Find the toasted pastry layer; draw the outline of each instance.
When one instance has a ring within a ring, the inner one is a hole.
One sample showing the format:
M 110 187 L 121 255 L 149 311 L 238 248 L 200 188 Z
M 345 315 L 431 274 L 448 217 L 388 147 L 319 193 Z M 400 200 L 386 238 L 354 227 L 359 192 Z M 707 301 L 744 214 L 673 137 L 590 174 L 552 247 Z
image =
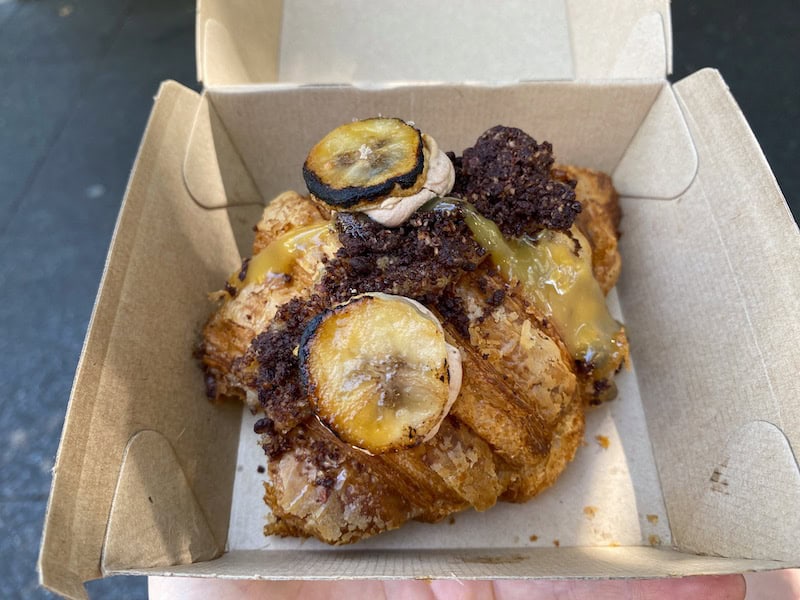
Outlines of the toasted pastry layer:
M 577 215 L 576 223 L 590 242 L 592 246 L 593 271 L 596 279 L 606 294 L 614 287 L 621 271 L 621 258 L 617 246 L 619 235 L 619 227 L 622 216 L 617 193 L 613 186 L 611 178 L 607 174 L 589 169 L 572 166 L 557 166 L 553 171 L 563 173 L 563 177 L 577 182 L 575 190 L 577 200 L 582 204 L 582 211 Z
M 243 286 L 231 297 L 231 288 L 214 295 L 224 300 L 218 310 L 211 316 L 203 331 L 203 340 L 199 351 L 206 374 L 207 392 L 212 400 L 245 399 L 252 411 L 258 409 L 257 396 L 233 372 L 234 363 L 244 355 L 256 335 L 267 328 L 279 308 L 295 298 L 304 298 L 310 295 L 313 282 L 323 267 L 323 261 L 336 253 L 339 247 L 338 240 L 332 235 L 324 244 L 309 245 L 306 251 L 299 253 L 289 266 L 289 272 L 281 276 L 270 277 L 260 284 Z M 265 209 L 255 229 L 253 257 L 277 239 L 301 228 L 329 223 L 316 204 L 294 192 L 285 192 L 273 200 Z M 238 278 L 244 279 L 249 266 L 246 258 Z

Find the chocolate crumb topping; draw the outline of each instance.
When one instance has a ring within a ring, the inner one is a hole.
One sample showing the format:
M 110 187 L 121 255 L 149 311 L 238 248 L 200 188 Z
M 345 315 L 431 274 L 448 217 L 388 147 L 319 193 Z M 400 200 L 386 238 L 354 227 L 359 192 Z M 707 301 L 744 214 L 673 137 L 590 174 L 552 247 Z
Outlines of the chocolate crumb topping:
M 267 456 L 271 459 L 276 458 L 289 449 L 289 444 L 285 436 L 279 434 L 275 428 L 274 422 L 270 418 L 266 417 L 258 420 L 254 425 L 254 432 L 261 435 L 261 445 Z
M 325 304 L 317 294 L 308 299 L 294 298 L 279 308 L 275 317 L 264 332 L 255 337 L 243 359 L 244 364 L 257 362 L 257 372 L 255 381 L 259 402 L 268 418 L 269 425 L 263 419 L 255 425 L 265 428 L 263 433 L 277 432 L 283 433 L 291 429 L 311 416 L 312 411 L 299 379 L 299 360 L 295 353 L 306 324 L 312 317 L 325 308 Z
M 385 228 L 361 213 L 339 213 L 336 218 L 336 225 L 342 247 L 327 265 L 321 284 L 324 294 L 334 304 L 342 302 L 357 294 L 369 292 L 382 292 L 400 295 L 423 301 L 438 297 L 449 283 L 464 271 L 473 271 L 484 256 L 484 251 L 474 240 L 460 212 L 425 211 L 417 213 L 403 225 L 395 228 Z
M 321 471 L 328 471 L 337 469 L 342 464 L 342 457 L 338 447 L 323 440 L 313 440 L 310 445 L 311 451 L 311 460 L 315 467 Z
M 462 299 L 449 291 L 448 289 L 441 296 L 431 303 L 441 315 L 446 323 L 450 325 L 462 336 L 466 339 L 469 339 L 469 326 L 470 322 L 466 312 L 466 308 Z
M 575 182 L 553 179 L 550 172 L 553 164 L 552 147 L 548 142 L 537 143 L 535 139 L 518 128 L 495 126 L 481 135 L 472 147 L 465 149 L 461 158 L 448 153 L 454 164 L 456 177 L 452 195 L 472 203 L 483 216 L 495 222 L 504 235 L 516 237 L 526 234 L 532 234 L 544 228 L 565 230 L 570 228 L 582 207 L 574 192 Z
M 500 288 L 496 290 L 488 297 L 486 301 L 489 305 L 493 307 L 497 307 L 501 305 L 505 299 L 506 293 L 505 289 Z
M 238 279 L 241 283 L 246 279 L 249 264 L 252 258 L 248 257 L 243 259 L 239 274 L 238 275 Z

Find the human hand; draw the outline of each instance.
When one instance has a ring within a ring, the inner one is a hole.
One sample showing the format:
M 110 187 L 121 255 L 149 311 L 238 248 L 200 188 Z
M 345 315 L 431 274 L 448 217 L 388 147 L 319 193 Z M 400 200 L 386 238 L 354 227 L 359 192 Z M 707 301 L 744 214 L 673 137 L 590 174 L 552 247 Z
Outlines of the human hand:
M 647 580 L 628 580 L 570 581 L 566 580 L 528 581 L 513 580 L 479 581 L 440 580 L 428 581 L 411 580 L 389 581 L 267 581 L 150 577 L 149 592 L 151 600 L 204 600 L 211 597 L 220 600 L 260 599 L 279 600 L 327 600 L 337 598 L 352 600 L 452 600 L 458 599 L 533 600 L 745 600 L 745 581 L 741 575 L 726 575 Z

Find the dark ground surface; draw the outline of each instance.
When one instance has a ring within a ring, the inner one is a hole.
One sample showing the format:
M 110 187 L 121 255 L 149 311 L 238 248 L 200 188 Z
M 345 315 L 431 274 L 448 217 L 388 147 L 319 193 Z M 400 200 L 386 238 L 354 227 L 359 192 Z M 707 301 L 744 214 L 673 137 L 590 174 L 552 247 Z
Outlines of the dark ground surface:
M 35 564 L 52 467 L 70 389 L 113 227 L 130 169 L 159 81 L 169 78 L 196 88 L 194 65 L 194 0 L 102 0 L 26 1 L 0 0 L 0 325 L 0 430 L 4 440 L 0 454 L 0 579 L 3 598 L 35 598 L 51 596 L 37 587 Z M 719 68 L 756 133 L 797 219 L 800 215 L 800 169 L 796 167 L 800 137 L 800 6 L 796 0 L 676 2 L 673 6 L 675 80 L 707 65 Z M 88 585 L 93 598 L 146 598 L 146 582 L 141 578 L 117 578 Z

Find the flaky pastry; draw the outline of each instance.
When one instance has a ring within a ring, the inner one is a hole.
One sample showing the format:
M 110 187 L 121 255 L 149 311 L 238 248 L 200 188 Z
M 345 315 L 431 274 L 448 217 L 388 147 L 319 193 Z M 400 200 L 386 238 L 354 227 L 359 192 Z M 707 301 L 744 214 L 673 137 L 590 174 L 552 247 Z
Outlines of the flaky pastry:
M 265 500 L 272 512 L 264 533 L 288 536 L 312 536 L 331 544 L 346 544 L 397 527 L 412 519 L 431 523 L 468 507 L 483 511 L 500 501 L 525 502 L 552 484 L 574 456 L 583 437 L 585 409 L 615 395 L 613 377 L 629 357 L 624 328 L 607 314 L 605 295 L 615 284 L 621 265 L 617 244 L 620 213 L 616 195 L 608 175 L 572 166 L 554 166 L 551 147 L 514 128 L 493 127 L 459 157 L 450 154 L 454 183 L 390 228 L 372 220 L 363 208 L 381 205 L 396 189 L 409 196 L 424 188 L 430 154 L 412 126 L 395 120 L 387 124 L 370 119 L 368 125 L 335 129 L 304 166 L 314 179 L 311 196 L 288 191 L 269 202 L 257 226 L 252 255 L 226 283 L 219 306 L 205 326 L 199 354 L 212 400 L 240 400 L 261 417 L 255 426 L 266 456 Z M 337 164 L 346 166 L 348 179 L 338 180 Z M 349 189 L 357 178 L 371 189 Z

